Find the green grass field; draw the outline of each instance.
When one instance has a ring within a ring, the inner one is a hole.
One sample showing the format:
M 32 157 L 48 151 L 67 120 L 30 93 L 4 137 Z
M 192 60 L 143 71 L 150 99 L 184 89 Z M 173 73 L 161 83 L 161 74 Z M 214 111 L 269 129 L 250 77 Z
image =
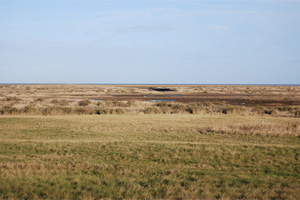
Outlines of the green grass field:
M 31 199 L 52 198 L 84 199 L 93 198 L 176 199 L 298 199 L 300 195 L 300 158 L 299 119 L 264 116 L 206 115 L 190 115 L 186 114 L 174 115 L 127 115 L 43 116 L 0 116 L 0 199 Z

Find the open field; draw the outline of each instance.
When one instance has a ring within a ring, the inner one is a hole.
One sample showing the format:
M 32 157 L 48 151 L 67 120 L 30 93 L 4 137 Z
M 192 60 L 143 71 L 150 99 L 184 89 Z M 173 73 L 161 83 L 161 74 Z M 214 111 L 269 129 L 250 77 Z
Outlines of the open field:
M 300 145 L 299 137 L 300 129 L 299 120 L 295 118 L 286 118 L 263 116 L 197 115 L 184 114 L 180 115 L 124 115 L 106 115 L 94 116 L 87 115 L 73 116 L 0 116 L 0 198 L 85 198 L 154 198 L 183 199 L 187 198 L 208 199 L 297 199 L 300 195 L 300 177 L 299 173 Z M 231 126 L 241 127 L 233 130 L 229 131 Z M 246 131 L 242 127 L 254 127 Z
M 60 198 L 73 199 L 107 198 L 112 199 L 122 198 L 139 199 L 298 199 L 300 195 L 300 86 L 134 86 L 82 85 L 0 85 L 0 199 L 56 199 Z

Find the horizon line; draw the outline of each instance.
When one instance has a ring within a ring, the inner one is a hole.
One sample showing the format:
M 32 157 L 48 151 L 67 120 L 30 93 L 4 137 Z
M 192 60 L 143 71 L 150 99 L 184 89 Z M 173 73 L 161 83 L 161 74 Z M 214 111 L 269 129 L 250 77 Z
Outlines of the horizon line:
M 254 85 L 261 86 L 300 86 L 300 84 L 258 84 L 242 84 L 244 83 L 236 84 L 229 84 L 223 83 L 219 84 L 215 84 L 195 83 L 188 84 L 184 83 L 0 83 L 0 85 L 251 85 L 256 86 Z

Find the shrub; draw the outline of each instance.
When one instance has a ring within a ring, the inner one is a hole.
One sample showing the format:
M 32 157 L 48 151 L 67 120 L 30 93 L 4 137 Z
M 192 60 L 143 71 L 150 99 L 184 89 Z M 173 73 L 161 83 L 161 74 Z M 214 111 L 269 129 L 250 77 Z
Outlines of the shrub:
M 296 110 L 294 112 L 295 116 L 300 116 L 300 107 L 297 107 L 293 110 Z
M 127 103 L 123 102 L 117 102 L 115 105 L 115 106 L 120 107 L 127 107 L 129 105 Z
M 253 112 L 260 115 L 266 114 L 264 113 L 265 109 L 265 108 L 261 106 L 257 106 L 253 108 L 252 111 Z
M 40 97 L 34 100 L 36 102 L 41 102 L 45 100 L 45 98 Z
M 188 105 L 185 109 L 185 111 L 191 114 L 198 114 L 201 110 L 201 106 L 198 104 L 190 104 L 192 105 Z
M 194 114 L 194 112 L 192 108 L 190 107 L 188 107 L 184 110 L 190 114 Z
M 234 113 L 236 109 L 234 107 L 230 106 L 225 106 L 227 107 L 222 108 L 222 114 L 230 114 Z
M 19 101 L 20 99 L 16 97 L 7 97 L 3 100 L 8 101 Z
M 162 106 L 164 107 L 160 107 L 160 111 L 161 110 L 163 114 L 171 113 L 171 108 L 167 106 Z
M 78 102 L 78 105 L 81 106 L 88 106 L 91 102 L 88 100 L 82 100 Z
M 39 113 L 39 110 L 33 106 L 29 105 L 24 107 L 21 109 L 21 111 L 22 113 L 27 114 L 31 114 L 35 113 L 35 114 Z
M 70 103 L 66 100 L 57 100 L 55 99 L 50 102 L 56 105 L 65 106 L 69 104 Z
M 106 109 L 97 109 L 95 112 L 95 114 L 100 115 L 107 114 L 108 112 L 108 110 Z
M 155 105 L 158 107 L 172 107 L 172 105 L 165 102 L 160 102 Z
M 92 113 L 89 109 L 83 108 L 76 108 L 74 111 L 75 113 L 80 115 L 81 114 L 92 114 Z
M 160 111 L 157 107 L 149 107 L 147 108 L 143 111 L 145 115 L 146 114 L 160 114 L 161 113 L 161 109 Z
M 201 101 L 201 102 L 197 104 L 200 106 L 212 106 L 212 103 L 208 101 Z
M 70 103 L 66 100 L 61 100 L 59 103 L 60 106 L 66 106 Z
M 172 110 L 171 113 L 173 114 L 176 113 L 174 114 L 179 113 L 183 113 L 185 110 L 185 106 L 182 104 L 176 104 L 172 106 Z
M 168 104 L 167 102 L 160 102 L 155 105 L 159 108 L 156 109 L 160 110 L 163 114 L 171 113 L 171 110 L 172 104 Z
M 71 107 L 63 107 L 53 106 L 49 106 L 41 109 L 41 113 L 44 115 L 59 114 L 71 114 L 73 110 Z
M 124 110 L 120 108 L 116 108 L 118 109 L 115 109 L 115 113 L 118 114 L 125 114 Z
M 19 110 L 17 108 L 10 106 L 4 106 L 4 107 L 0 109 L 0 113 L 1 115 L 8 114 L 17 114 Z
M 54 114 L 55 110 L 56 110 L 55 107 L 51 106 L 47 106 L 49 107 L 42 108 L 41 112 L 42 112 L 43 115 L 47 115 Z
M 271 113 L 272 116 L 278 116 L 278 112 L 276 110 L 272 110 Z
M 105 104 L 102 102 L 97 102 L 96 104 L 97 106 L 101 106 Z
M 277 110 L 280 111 L 285 111 L 292 112 L 293 110 L 293 108 L 288 106 L 283 106 L 285 107 L 277 107 Z
M 264 110 L 264 114 L 266 114 L 271 115 L 273 111 L 271 110 Z
M 136 105 L 134 101 L 129 100 L 127 103 L 128 108 L 129 107 L 134 106 Z
M 56 99 L 54 99 L 50 102 L 54 104 L 59 104 L 59 101 Z
M 62 113 L 67 114 L 71 114 L 72 112 L 72 108 L 70 107 L 61 107 L 60 109 Z
M 127 103 L 120 101 L 115 100 L 113 101 L 106 101 L 106 106 L 111 107 L 128 107 L 129 105 L 127 101 Z

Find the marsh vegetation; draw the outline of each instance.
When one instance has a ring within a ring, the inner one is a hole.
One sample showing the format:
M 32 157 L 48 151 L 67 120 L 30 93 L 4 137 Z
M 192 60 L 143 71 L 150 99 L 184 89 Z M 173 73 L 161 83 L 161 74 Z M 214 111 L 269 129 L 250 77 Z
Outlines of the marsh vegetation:
M 290 91 L 269 88 L 269 96 L 274 91 L 287 95 L 277 97 L 278 104 L 269 105 L 255 97 L 249 97 L 248 101 L 256 99 L 257 105 L 237 105 L 226 102 L 208 100 L 188 102 L 181 101 L 171 102 L 150 102 L 146 99 L 114 99 L 113 95 L 137 94 L 145 96 L 158 95 L 160 91 L 129 87 L 81 86 L 1 86 L 0 147 L 0 199 L 56 199 L 60 198 L 75 199 L 107 198 L 154 199 L 297 199 L 300 195 L 299 161 L 300 157 L 300 129 L 298 97 L 299 87 L 292 87 Z M 196 89 L 185 86 L 185 90 L 177 86 L 175 95 L 191 94 Z M 223 90 L 217 87 L 211 89 L 199 86 L 199 90 L 210 93 Z M 295 104 L 288 105 L 286 101 L 293 101 Z M 242 93 L 242 88 L 233 94 Z

